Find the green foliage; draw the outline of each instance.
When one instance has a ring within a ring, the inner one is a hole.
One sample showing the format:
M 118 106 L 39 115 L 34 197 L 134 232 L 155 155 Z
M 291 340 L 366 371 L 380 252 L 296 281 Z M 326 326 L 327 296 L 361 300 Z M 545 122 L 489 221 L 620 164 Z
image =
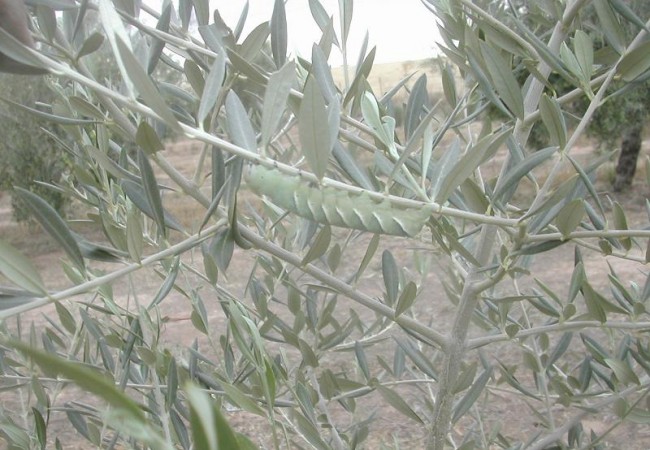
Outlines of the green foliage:
M 632 83 L 620 80 L 612 83 L 607 90 L 604 103 L 595 112 L 587 130 L 587 135 L 594 137 L 601 147 L 611 148 L 619 144 L 622 134 L 631 127 L 639 125 L 643 126 L 648 120 L 648 110 L 647 106 L 650 101 L 650 82 L 642 77 Z M 596 64 L 611 64 L 616 55 L 608 43 L 614 34 L 619 34 L 630 40 L 642 29 L 642 23 L 632 20 L 630 16 L 616 16 L 613 11 L 626 12 L 640 18 L 647 17 L 650 13 L 650 4 L 643 0 L 621 0 L 610 4 L 601 1 L 597 7 L 590 5 L 581 10 L 579 16 L 585 30 L 593 42 L 593 49 Z M 574 86 L 573 82 L 562 76 L 551 74 L 546 92 L 550 95 L 554 94 L 561 96 L 571 91 Z M 531 24 L 538 22 L 541 17 L 550 17 L 539 5 L 524 1 L 520 7 L 525 13 L 521 19 Z M 550 145 L 546 128 L 538 121 L 533 127 L 531 132 L 530 147 L 538 149 Z M 589 91 L 575 99 L 567 106 L 567 111 L 570 115 L 579 117 L 583 115 L 590 103 Z M 608 25 L 617 27 L 619 31 L 615 33 L 600 23 L 604 10 L 613 14 L 615 22 Z M 523 70 L 520 74 L 520 82 L 524 81 L 527 72 Z
M 64 419 L 77 432 L 77 439 L 97 448 L 362 448 L 393 441 L 398 448 L 564 448 L 633 447 L 626 434 L 636 426 L 648 426 L 647 393 L 650 391 L 650 283 L 646 266 L 650 257 L 647 216 L 603 197 L 592 175 L 602 161 L 575 158 L 574 146 L 608 93 L 634 85 L 634 77 L 645 79 L 650 61 L 638 28 L 628 34 L 621 27 L 646 21 L 617 0 L 532 3 L 424 0 L 442 34 L 442 95 L 421 77 L 406 89 L 405 80 L 381 98 L 368 83 L 375 50 L 348 55 L 346 37 L 355 24 L 352 0 L 339 0 L 340 23 L 316 0 L 309 2 L 314 20 L 323 33 L 309 60 L 287 60 L 285 3 L 277 1 L 270 22 L 243 33 L 247 10 L 233 27 L 209 10 L 209 1 L 165 2 L 154 30 L 135 1 L 98 2 L 98 20 L 86 4 L 39 1 L 37 31 L 56 62 L 47 59 L 42 64 L 57 70 L 51 122 L 66 129 L 74 171 L 63 192 L 83 204 L 83 218 L 104 235 L 103 245 L 80 235 L 46 201 L 22 189 L 19 193 L 43 228 L 62 249 L 61 277 L 53 284 L 11 244 L 0 244 L 0 381 L 4 396 L 11 396 L 7 412 L 0 410 L 0 434 L 10 448 L 62 448 L 57 427 Z M 162 149 L 161 125 L 202 145 L 193 173 Z M 346 76 L 345 86 L 336 86 L 327 58 L 335 45 L 359 64 Z M 530 153 L 530 128 L 541 122 L 554 146 Z M 105 50 L 118 70 L 106 76 L 87 67 Z M 390 104 L 404 94 L 403 126 L 398 127 Z M 170 86 L 165 75 L 152 70 L 164 62 L 180 81 Z M 488 108 L 501 114 L 498 126 L 480 122 Z M 604 40 L 596 46 L 588 31 L 597 25 Z M 516 420 L 494 420 L 495 411 L 510 411 Z M 73 24 L 99 20 L 95 33 Z M 552 88 L 557 78 L 566 83 L 565 95 Z M 196 37 L 188 34 L 194 16 L 200 26 Z M 572 102 L 586 98 L 586 108 L 574 110 Z M 25 315 L 50 305 L 44 316 Z M 557 266 L 547 277 L 541 266 Z
M 58 140 L 62 138 L 64 134 L 60 128 L 49 126 L 47 122 L 16 106 L 3 102 L 0 106 L 0 134 L 4 137 L 0 142 L 0 190 L 12 191 L 15 186 L 26 188 L 38 194 L 59 212 L 63 213 L 70 200 L 65 194 L 39 182 L 54 185 L 60 184 L 69 169 L 70 161 Z M 36 101 L 52 105 L 54 96 L 44 79 L 37 78 L 27 84 L 24 77 L 13 75 L 0 75 L 0 96 L 34 108 Z M 21 221 L 28 219 L 29 213 L 16 197 L 12 196 L 13 215 L 16 220 Z
M 594 137 L 605 147 L 615 146 L 620 140 L 621 136 L 625 130 L 638 124 L 644 125 L 647 121 L 649 116 L 647 105 L 650 101 L 650 81 L 631 87 L 622 82 L 616 82 L 610 87 L 608 98 L 602 107 L 597 110 L 589 127 L 588 134 Z M 587 103 L 584 99 L 578 107 L 582 111 Z

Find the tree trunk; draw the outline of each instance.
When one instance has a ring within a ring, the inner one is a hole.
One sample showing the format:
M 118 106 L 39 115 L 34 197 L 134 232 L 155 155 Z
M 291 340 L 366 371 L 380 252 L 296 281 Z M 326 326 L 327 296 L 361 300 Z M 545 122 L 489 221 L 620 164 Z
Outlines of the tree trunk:
M 616 169 L 616 176 L 613 187 L 615 192 L 620 192 L 627 188 L 631 185 L 636 169 L 638 156 L 640 152 L 642 140 L 642 134 L 643 124 L 635 124 L 628 128 L 623 134 L 621 146 L 621 151 Z

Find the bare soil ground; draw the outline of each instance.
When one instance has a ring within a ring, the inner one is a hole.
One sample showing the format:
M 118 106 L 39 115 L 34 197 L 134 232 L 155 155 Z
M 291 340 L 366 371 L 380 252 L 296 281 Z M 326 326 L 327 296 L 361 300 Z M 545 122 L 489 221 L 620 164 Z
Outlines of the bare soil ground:
M 0 234 L 32 259 L 43 276 L 47 286 L 52 289 L 61 288 L 67 284 L 59 261 L 65 256 L 39 228 L 12 223 L 8 194 L 0 198 Z M 384 403 L 378 395 L 364 400 L 360 409 L 368 414 L 374 411 L 376 419 L 371 429 L 371 434 L 364 448 L 422 448 L 424 444 L 424 431 L 422 427 L 409 420 Z M 522 399 L 504 390 L 498 402 L 481 407 L 489 412 L 486 427 L 499 425 L 506 436 L 530 437 L 538 432 L 538 424 Z M 189 321 L 190 304 L 178 294 L 172 293 L 162 305 L 162 315 L 170 319 L 164 327 L 163 341 L 174 352 L 181 355 L 198 334 Z M 567 291 L 569 278 L 573 268 L 573 245 L 567 244 L 537 258 L 531 268 L 535 276 L 562 294 Z M 586 251 L 584 255 L 587 273 L 595 288 L 607 294 L 610 263 L 622 278 L 643 286 L 647 273 L 637 265 Z M 454 306 L 445 300 L 440 280 L 433 274 L 424 279 L 422 290 L 428 293 L 419 300 L 417 311 L 421 319 L 430 321 L 441 330 L 447 329 L 454 310 Z M 648 194 L 648 188 L 640 175 L 631 190 L 617 197 L 629 214 L 628 219 L 630 225 L 647 226 L 648 220 L 645 204 Z M 647 426 L 626 424 L 611 435 L 606 448 L 632 450 L 650 449 L 650 430 Z M 264 422 L 245 413 L 233 413 L 228 417 L 234 426 L 254 439 L 264 448 L 268 448 L 269 431 Z M 241 291 L 246 282 L 252 263 L 251 254 L 237 248 L 228 272 L 228 284 L 234 292 Z M 199 147 L 187 141 L 169 147 L 165 152 L 171 163 L 189 175 L 195 166 Z M 88 444 L 75 434 L 63 414 L 53 416 L 50 433 L 58 435 L 68 449 L 86 449 Z M 166 198 L 167 207 L 187 225 L 195 225 L 200 222 L 203 211 L 181 202 L 181 197 L 173 194 Z M 367 274 L 360 282 L 359 289 L 372 296 L 381 296 L 382 285 L 380 256 L 376 256 Z M 382 245 L 392 251 L 399 262 L 412 272 L 412 249 L 404 246 L 404 241 L 396 239 L 382 241 Z M 154 276 L 137 278 L 138 295 L 145 299 L 153 296 L 160 286 L 160 280 Z M 598 433 L 604 432 L 615 419 L 612 414 L 606 412 L 584 422 L 585 429 L 591 429 Z M 359 239 L 346 254 L 351 268 L 355 267 L 363 256 L 368 240 Z M 341 353 L 326 362 L 329 367 L 341 369 L 354 367 L 355 363 L 353 353 Z M 520 355 L 512 354 L 514 347 L 503 345 L 489 349 L 502 361 L 517 361 Z M 424 406 L 416 391 L 405 388 L 399 390 L 417 412 L 424 413 Z M 43 316 L 52 312 L 51 307 L 24 316 L 24 322 L 44 323 Z M 210 327 L 219 327 L 224 319 L 220 308 L 215 307 L 209 311 Z M 342 315 L 352 308 L 363 317 L 373 315 L 359 306 L 343 301 L 340 305 Z M 14 408 L 16 399 L 3 393 L 0 408 Z M 116 299 L 126 295 L 126 289 L 118 284 L 113 287 Z M 598 185 L 598 189 L 607 190 L 608 185 L 604 175 Z M 463 434 L 465 425 L 461 421 L 455 430 L 459 436 Z M 96 231 L 84 230 L 96 239 L 102 238 Z M 590 149 L 586 146 L 577 153 L 588 156 Z M 334 411 L 335 417 L 346 417 L 344 411 Z M 67 399 L 84 394 L 69 392 Z M 390 360 L 393 353 L 381 355 Z M 373 360 L 378 355 L 369 354 Z

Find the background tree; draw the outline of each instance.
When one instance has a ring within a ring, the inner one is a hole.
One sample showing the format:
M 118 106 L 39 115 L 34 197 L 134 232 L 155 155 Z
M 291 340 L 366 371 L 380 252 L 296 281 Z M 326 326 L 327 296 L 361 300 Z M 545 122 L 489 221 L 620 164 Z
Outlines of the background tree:
M 14 105 L 4 102 L 0 106 L 0 132 L 4 138 L 0 142 L 0 189 L 10 192 L 17 186 L 33 191 L 43 198 L 61 214 L 65 214 L 65 208 L 71 198 L 51 186 L 60 185 L 69 168 L 71 159 L 64 151 L 66 136 L 59 126 L 54 126 L 26 110 Z M 48 105 L 53 105 L 55 97 L 44 79 L 33 77 L 27 83 L 24 77 L 13 75 L 0 75 L 0 97 L 33 108 L 37 107 L 37 103 Z M 29 213 L 16 196 L 11 198 L 14 216 L 18 221 L 27 220 Z
M 636 169 L 641 148 L 643 129 L 648 120 L 648 104 L 650 104 L 650 83 L 643 77 L 631 83 L 621 82 L 613 82 L 603 103 L 596 111 L 586 133 L 597 140 L 601 148 L 611 148 L 620 145 L 615 173 L 612 183 L 614 191 L 620 192 L 631 185 Z M 611 64 L 616 54 L 608 40 L 607 31 L 600 24 L 597 8 L 593 5 L 588 5 L 579 12 L 583 27 L 594 43 L 595 64 Z M 618 26 L 620 36 L 610 35 L 608 39 L 628 40 L 644 28 L 645 24 L 635 20 L 625 21 L 625 17 L 647 17 L 650 13 L 650 4 L 642 0 L 624 0 L 611 3 L 613 10 L 622 14 L 612 16 Z M 552 17 L 548 5 L 523 0 L 514 3 L 513 8 L 527 24 L 537 24 L 550 21 Z M 555 73 L 550 79 L 552 86 L 548 89 L 565 95 L 576 83 Z M 549 145 L 548 135 L 540 122 L 534 129 L 531 145 L 537 149 Z M 583 115 L 591 99 L 586 95 L 574 100 L 569 111 Z M 600 6 L 603 15 L 603 8 L 611 8 L 607 6 Z M 523 70 L 522 77 L 527 73 Z

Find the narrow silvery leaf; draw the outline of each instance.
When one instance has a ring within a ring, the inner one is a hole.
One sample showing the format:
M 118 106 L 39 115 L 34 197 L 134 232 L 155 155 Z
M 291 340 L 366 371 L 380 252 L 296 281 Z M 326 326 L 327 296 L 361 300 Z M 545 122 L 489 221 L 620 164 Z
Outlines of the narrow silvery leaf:
M 583 76 L 583 80 L 587 85 L 591 79 L 593 71 L 593 61 L 594 57 L 593 46 L 593 42 L 588 34 L 581 30 L 577 30 L 574 36 L 574 52 Z
M 545 42 L 544 42 L 537 36 L 520 20 L 516 16 L 511 16 L 518 30 L 523 33 L 523 35 L 528 42 L 530 44 L 535 48 L 540 58 L 556 71 L 564 78 L 571 78 L 562 63 L 561 59 L 554 53 L 550 51 Z
M 615 229 L 620 230 L 628 230 L 628 222 L 623 207 L 618 202 L 614 202 L 613 207 L 613 215 L 614 225 Z M 621 244 L 625 247 L 626 250 L 630 250 L 632 245 L 632 241 L 629 237 L 625 237 L 620 239 Z
M 403 290 L 398 300 L 395 310 L 395 316 L 399 316 L 409 309 L 412 305 L 417 295 L 417 287 L 414 282 L 410 281 Z
M 423 185 L 428 175 L 429 167 L 432 157 L 435 138 L 435 133 L 432 125 L 426 124 L 426 127 L 424 131 L 423 136 L 421 159 L 421 168 L 422 175 Z
M 462 195 L 462 199 L 467 208 L 468 209 L 477 213 L 482 214 L 489 210 L 490 203 L 483 190 L 475 181 L 468 177 L 459 187 Z
M 212 171 L 211 175 L 212 181 L 211 188 L 211 197 L 214 198 L 221 189 L 225 182 L 225 161 L 222 150 L 213 146 L 211 154 L 211 167 Z
M 219 270 L 217 264 L 209 250 L 209 244 L 206 242 L 201 245 L 201 248 L 203 260 L 203 267 L 204 273 L 208 280 L 211 284 L 216 285 L 218 281 L 219 275 Z M 193 317 L 192 318 L 194 326 L 202 332 L 205 333 L 205 326 L 201 324 L 205 321 L 199 319 L 199 317 L 196 313 L 192 313 Z
M 346 105 L 357 95 L 357 91 L 365 91 L 365 83 L 372 69 L 376 52 L 376 47 L 373 47 L 366 57 L 362 65 L 358 68 L 354 79 L 350 85 L 349 89 L 345 96 L 343 104 Z
M 309 0 L 309 5 L 310 11 L 314 20 L 317 24 L 323 33 L 324 32 L 327 27 L 330 17 L 325 9 L 322 5 L 319 0 Z
M 209 23 L 210 15 L 210 9 L 209 0 L 192 0 L 194 7 L 196 18 L 199 26 L 207 25 Z
M 439 204 L 445 202 L 456 188 L 467 178 L 473 173 L 476 168 L 497 151 L 509 135 L 512 130 L 505 130 L 497 134 L 486 136 L 470 148 L 460 159 L 448 173 L 444 174 L 444 179 L 442 182 L 440 191 L 436 196 L 436 200 Z
M 53 237 L 65 251 L 79 270 L 85 272 L 85 263 L 77 242 L 68 226 L 55 209 L 39 196 L 27 190 L 17 187 L 14 191 L 24 203 L 32 215 L 52 238 Z
M 369 40 L 369 33 L 366 31 L 364 39 L 361 47 L 359 51 L 358 57 L 356 65 L 357 70 L 360 69 L 366 56 L 367 49 Z
M 71 34 L 68 33 L 67 37 L 69 41 L 74 41 L 79 36 L 79 32 L 83 29 L 84 21 L 88 8 L 89 0 L 81 0 L 79 3 L 74 25 L 74 27 Z M 77 7 L 76 1 L 73 5 Z
M 385 250 L 382 255 L 382 268 L 383 278 L 386 289 L 386 296 L 388 304 L 392 305 L 396 302 L 399 288 L 399 272 L 394 258 L 392 254 L 389 250 Z
M 354 347 L 356 358 L 359 366 L 366 380 L 371 380 L 370 372 L 366 355 L 360 342 L 356 341 Z
M 591 286 L 589 282 L 585 282 L 582 287 L 582 291 L 584 300 L 589 316 L 594 319 L 604 323 L 607 321 L 607 315 L 604 306 L 604 298 Z
M 264 97 L 261 132 L 262 136 L 262 147 L 266 147 L 276 132 L 286 108 L 291 89 L 295 81 L 295 62 L 289 61 L 285 66 L 270 76 Z
M 249 1 L 247 0 L 243 8 L 233 33 L 235 40 L 239 40 L 240 36 L 243 31 L 248 15 L 249 7 Z
M 233 255 L 234 249 L 234 242 L 232 234 L 229 229 L 224 229 L 215 235 L 215 237 L 210 242 L 207 249 L 217 265 L 218 269 L 224 272 L 227 270 Z
M 604 213 L 604 208 L 602 204 L 600 196 L 598 194 L 594 185 L 595 177 L 595 169 L 601 165 L 598 161 L 592 165 L 591 170 L 587 173 L 580 163 L 578 163 L 570 154 L 565 154 L 565 157 L 569 160 L 580 177 L 584 185 L 590 194 L 594 202 L 602 213 Z M 610 159 L 610 155 L 603 155 L 601 158 L 603 162 Z
M 94 52 L 98 50 L 102 45 L 104 41 L 104 35 L 100 33 L 96 32 L 88 37 L 84 42 L 77 54 L 77 58 L 81 58 Z
M 261 73 L 256 67 L 252 65 L 236 52 L 230 49 L 227 50 L 227 55 L 233 67 L 238 71 L 247 76 L 250 80 L 258 83 L 264 85 L 268 82 L 264 74 Z
M 537 216 L 530 221 L 530 229 L 536 232 L 542 229 L 554 219 L 561 208 L 567 203 L 577 197 L 577 182 L 579 177 L 577 174 L 570 177 L 559 185 L 551 194 L 541 198 L 536 198 L 532 206 L 524 216 L 525 217 Z
M 256 135 L 247 113 L 240 99 L 234 91 L 230 91 L 226 99 L 227 124 L 229 134 L 235 144 L 251 152 L 257 152 L 257 144 Z
M 116 37 L 117 47 L 123 63 L 129 73 L 123 75 L 130 80 L 135 88 L 140 94 L 146 103 L 162 120 L 165 124 L 174 129 L 181 129 L 174 115 L 165 102 L 157 88 L 149 76 L 133 54 L 127 44 L 122 41 L 119 37 Z
M 156 220 L 155 214 L 153 209 L 149 203 L 146 193 L 142 185 L 130 179 L 124 179 L 120 184 L 122 189 L 127 196 L 137 208 L 153 220 Z M 172 216 L 166 211 L 164 211 L 164 219 L 166 227 L 178 231 L 183 231 L 182 225 Z
M 178 5 L 178 16 L 181 20 L 181 24 L 183 28 L 183 31 L 187 31 L 190 25 L 190 19 L 192 16 L 192 4 L 190 0 L 179 0 Z
M 334 23 L 333 18 L 331 18 L 327 27 L 323 33 L 319 41 L 318 45 L 322 50 L 326 58 L 329 58 L 331 50 L 333 44 L 338 46 L 338 42 L 334 27 Z
M 143 185 L 147 200 L 152 210 L 156 222 L 159 228 L 159 232 L 164 236 L 166 236 L 166 229 L 162 201 L 159 188 L 152 168 L 144 151 L 140 150 L 138 152 L 138 164 L 142 178 Z
M 164 149 L 164 146 L 160 140 L 154 128 L 150 126 L 146 121 L 142 121 L 138 127 L 136 135 L 136 143 L 148 154 L 153 154 L 159 151 Z
M 128 210 L 126 220 L 126 228 L 127 250 L 132 260 L 139 262 L 141 259 L 143 247 L 143 240 L 142 215 L 136 207 L 130 207 Z
M 361 109 L 365 121 L 375 132 L 380 141 L 388 148 L 391 148 L 394 144 L 393 134 L 388 134 L 380 116 L 379 108 L 375 97 L 370 92 L 366 92 L 361 99 Z
M 287 47 L 287 41 L 288 37 L 286 13 L 284 4 L 284 0 L 275 0 L 271 21 L 271 45 L 272 55 L 277 68 L 281 67 L 286 63 Z
M 199 232 L 202 230 L 214 213 L 219 205 L 221 200 L 225 194 L 228 186 L 225 183 L 231 178 L 226 178 L 220 188 L 213 196 L 210 204 L 204 215 L 204 217 L 199 228 Z
M 147 73 L 152 74 L 156 67 L 165 46 L 165 41 L 154 37 L 150 50 L 147 67 Z M 172 5 L 168 0 L 164 7 L 157 24 L 156 29 L 165 32 L 165 33 L 169 31 L 169 27 L 171 15 Z
M 43 65 L 37 57 L 33 55 L 31 51 L 23 44 L 16 39 L 9 33 L 5 29 L 0 27 L 0 52 L 8 56 L 19 63 L 29 66 L 27 69 L 32 69 L 39 71 Z
M 118 389 L 113 381 L 94 370 L 88 368 L 80 363 L 67 360 L 39 349 L 33 348 L 23 342 L 15 340 L 3 343 L 25 354 L 43 369 L 54 375 L 60 375 L 64 378 L 71 380 L 80 388 L 96 395 L 125 415 L 123 420 L 130 420 L 142 425 L 142 427 L 147 428 L 144 414 L 142 408 L 122 390 Z
M 593 2 L 600 24 L 600 28 L 610 46 L 619 54 L 623 53 L 625 46 L 625 36 L 622 28 L 608 1 L 606 0 L 596 0 Z
M 138 0 L 120 0 L 116 1 L 114 0 L 117 10 L 122 13 L 126 13 L 130 18 L 134 18 L 138 15 L 139 11 L 140 3 L 142 3 Z
M 327 58 L 320 46 L 314 44 L 312 48 L 312 73 L 318 82 L 319 86 L 327 104 L 330 104 L 336 98 L 337 90 L 332 75 L 331 70 L 327 62 Z
M 118 40 L 121 40 L 128 50 L 128 54 L 132 52 L 131 43 L 130 39 L 123 24 L 112 3 L 110 0 L 99 0 L 99 11 L 100 19 L 106 35 L 109 41 L 128 92 L 134 100 L 136 95 L 133 83 L 129 75 L 127 66 L 123 60 L 122 53 L 118 46 Z
M 104 120 L 104 113 L 101 111 L 94 105 L 85 99 L 76 95 L 72 97 L 68 97 L 70 104 L 71 109 L 72 109 L 81 115 L 91 117 L 97 120 Z
M 247 411 L 259 416 L 263 416 L 265 412 L 255 401 L 248 397 L 248 393 L 241 391 L 237 386 L 220 381 L 220 385 L 226 394 L 230 402 L 246 411 Z
M 548 369 L 564 355 L 569 348 L 571 342 L 573 337 L 573 332 L 565 332 L 562 336 L 559 341 L 555 346 L 549 356 L 548 361 L 546 361 L 545 366 Z
M 341 23 L 341 35 L 343 47 L 346 45 L 349 34 L 353 13 L 353 0 L 339 0 L 339 11 Z
M 562 43 L 560 50 L 560 56 L 562 61 L 572 74 L 579 79 L 582 80 L 582 73 L 580 65 L 576 57 L 566 44 L 567 43 Z
M 502 100 L 516 118 L 523 120 L 524 114 L 523 96 L 518 82 L 513 74 L 510 62 L 503 57 L 497 50 L 486 44 L 481 46 L 481 50 L 494 87 Z
M 214 106 L 218 98 L 219 93 L 221 89 L 226 70 L 226 61 L 225 52 L 221 51 L 218 55 L 210 69 L 210 71 L 205 82 L 197 115 L 197 120 L 201 128 L 204 121 Z
M 650 69 L 650 41 L 646 41 L 634 49 L 626 53 L 618 65 L 617 70 L 621 77 L 626 81 L 632 81 Z
M 457 394 L 469 388 L 474 382 L 478 367 L 478 364 L 475 362 L 464 368 L 459 375 L 459 376 L 455 383 L 454 388 L 454 393 Z
M 183 65 L 184 74 L 187 80 L 194 91 L 198 96 L 202 96 L 203 91 L 205 86 L 205 82 L 202 71 L 198 65 L 192 61 L 186 60 Z
M 556 153 L 557 149 L 556 147 L 550 147 L 532 153 L 508 170 L 496 189 L 495 190 L 492 196 L 495 201 L 499 201 L 501 196 L 515 187 L 523 177 L 527 176 L 532 170 L 551 157 Z
M 565 121 L 559 104 L 555 98 L 551 98 L 547 94 L 543 94 L 540 100 L 539 108 L 543 123 L 547 129 L 552 143 L 562 149 L 565 147 L 567 139 L 567 130 Z
M 485 370 L 472 385 L 471 387 L 459 402 L 454 407 L 453 417 L 452 418 L 451 423 L 455 423 L 467 412 L 480 396 L 492 375 L 492 368 L 490 368 Z
M 647 26 L 644 20 L 639 17 L 626 2 L 628 0 L 610 0 L 611 5 L 617 13 L 618 13 L 624 18 L 631 23 L 635 25 L 640 29 L 645 29 L 648 33 L 650 30 Z
M 8 243 L 0 239 L 0 271 L 6 278 L 20 287 L 32 293 L 42 295 L 46 293 L 46 290 L 40 275 L 31 262 L 16 249 Z
M 317 82 L 314 77 L 310 75 L 307 80 L 299 110 L 299 136 L 305 158 L 318 179 L 322 179 L 325 174 L 332 148 L 332 144 L 330 140 L 330 132 L 328 124 L 328 116 L 324 99 L 321 93 Z
M 453 70 L 449 64 L 446 64 L 441 74 L 442 78 L 442 82 L 443 90 L 445 97 L 448 103 L 453 107 L 455 107 L 457 103 L 457 94 L 454 73 L 453 75 Z
M 408 340 L 400 338 L 395 338 L 395 340 L 399 346 L 404 352 L 420 370 L 432 379 L 437 380 L 438 378 L 434 364 L 429 356 L 426 355 Z
M 613 371 L 618 381 L 626 385 L 629 384 L 633 384 L 640 385 L 641 383 L 638 377 L 630 365 L 629 361 L 610 359 L 606 359 L 605 362 Z
M 78 245 L 83 256 L 88 259 L 107 262 L 122 262 L 122 257 L 127 256 L 126 253 L 111 247 L 89 241 L 77 234 L 72 235 L 77 239 Z
M 362 275 L 365 271 L 373 257 L 378 247 L 380 236 L 379 234 L 375 234 L 370 241 L 367 248 L 363 258 L 357 271 L 355 275 L 355 280 L 359 280 Z
M 564 206 L 559 212 L 555 220 L 555 223 L 558 229 L 562 234 L 564 238 L 568 237 L 570 233 L 574 231 L 580 223 L 585 212 L 584 201 L 583 199 L 575 199 Z
M 46 40 L 51 41 L 53 40 L 57 29 L 57 20 L 55 12 L 53 9 L 45 5 L 40 5 L 34 10 L 35 14 L 40 30 L 46 39 Z
M 237 50 L 240 56 L 246 60 L 252 63 L 259 61 L 260 54 L 265 51 L 263 47 L 267 45 L 271 30 L 268 22 L 263 22 L 253 29 L 244 40 Z
M 495 87 L 482 66 L 476 57 L 469 53 L 467 59 L 471 68 L 472 73 L 486 98 L 504 114 L 509 117 L 513 117 L 513 112 L 508 109 L 497 93 L 495 93 Z
M 400 395 L 395 391 L 381 385 L 381 384 L 377 384 L 377 389 L 380 394 L 385 401 L 396 409 L 396 410 L 415 421 L 423 425 L 422 419 L 418 415 Z
M 341 110 L 339 101 L 334 101 L 327 107 L 328 119 L 327 121 L 330 132 L 330 142 L 332 145 L 337 142 L 338 138 L 339 131 L 341 118 Z M 330 147 L 330 152 L 332 149 Z
M 12 101 L 3 97 L 0 97 L 0 100 L 10 104 L 15 107 L 23 110 L 28 112 L 33 115 L 45 120 L 63 125 L 86 125 L 90 124 L 97 123 L 95 120 L 91 120 L 71 118 L 53 114 L 47 113 L 34 108 L 29 107 Z
M 419 124 L 425 107 L 428 101 L 427 86 L 427 79 L 426 74 L 422 74 L 415 83 L 412 88 L 409 96 L 405 113 L 404 125 L 405 129 L 405 134 L 408 139 Z
M 155 306 L 161 303 L 168 295 L 171 291 L 174 286 L 177 276 L 179 272 L 180 264 L 180 257 L 176 256 L 173 261 L 170 268 L 168 273 L 163 283 L 160 287 L 158 291 L 149 305 L 147 309 L 150 309 Z
M 36 407 L 32 407 L 31 411 L 34 418 L 35 425 L 35 429 L 38 442 L 42 449 L 45 449 L 47 444 L 47 428 L 45 420 L 40 412 Z
M 331 241 L 331 228 L 329 225 L 325 225 L 318 234 L 314 240 L 310 248 L 307 253 L 303 258 L 301 262 L 302 265 L 305 265 L 311 262 L 320 257 L 326 253 Z
M 450 145 L 448 148 L 432 167 L 430 194 L 432 198 L 437 198 L 442 186 L 444 175 L 450 171 L 461 155 L 460 139 L 456 138 Z
M 358 163 L 347 149 L 337 140 L 334 142 L 333 151 L 333 155 L 340 167 L 355 184 L 367 190 L 372 191 L 375 189 L 367 174 L 361 164 Z
M 238 48 L 238 52 L 241 57 L 249 62 L 254 63 L 259 58 L 264 46 L 267 44 L 270 31 L 269 22 L 264 22 L 252 30 Z

